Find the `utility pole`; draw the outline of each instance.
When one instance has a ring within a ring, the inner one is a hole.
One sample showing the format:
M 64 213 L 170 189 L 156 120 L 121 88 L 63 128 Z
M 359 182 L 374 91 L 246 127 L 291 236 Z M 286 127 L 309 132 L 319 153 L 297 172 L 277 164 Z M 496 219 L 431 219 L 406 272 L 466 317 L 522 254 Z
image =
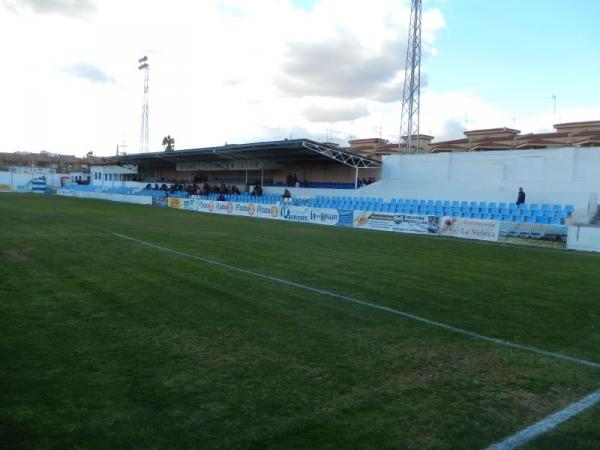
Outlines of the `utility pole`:
M 140 152 L 145 153 L 149 152 L 149 107 L 148 102 L 149 80 L 149 70 L 148 57 L 145 56 L 137 60 L 139 64 L 138 70 L 144 70 L 144 91 L 141 123 L 140 142 Z

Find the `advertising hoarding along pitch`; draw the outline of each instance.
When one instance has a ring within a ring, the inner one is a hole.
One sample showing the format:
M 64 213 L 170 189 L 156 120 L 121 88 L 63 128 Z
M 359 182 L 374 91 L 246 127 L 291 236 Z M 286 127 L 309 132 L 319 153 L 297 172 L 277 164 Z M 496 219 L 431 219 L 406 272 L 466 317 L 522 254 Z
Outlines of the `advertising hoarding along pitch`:
M 396 232 L 423 234 L 437 234 L 439 227 L 439 218 L 434 216 L 421 215 L 399 214 L 354 211 L 354 227 L 367 229 Z
M 491 241 L 498 241 L 500 225 L 499 221 L 474 219 L 454 217 L 444 217 L 441 219 L 440 234 L 442 235 L 469 239 L 473 239 Z
M 358 211 L 308 207 L 302 206 L 237 202 L 196 199 L 188 199 L 168 198 L 168 206 L 173 208 L 193 210 L 203 212 L 238 216 L 255 217 L 296 222 L 376 230 L 394 232 L 420 234 L 436 234 L 461 238 L 494 241 L 498 241 L 500 225 L 498 221 L 447 217 L 440 218 L 435 216 L 412 214 L 398 214 L 368 211 Z

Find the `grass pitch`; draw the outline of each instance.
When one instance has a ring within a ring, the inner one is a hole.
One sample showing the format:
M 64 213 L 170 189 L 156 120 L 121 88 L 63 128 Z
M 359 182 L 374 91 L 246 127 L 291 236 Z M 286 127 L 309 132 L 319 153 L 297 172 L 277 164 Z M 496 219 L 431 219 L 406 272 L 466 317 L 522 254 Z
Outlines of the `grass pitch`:
M 600 363 L 600 256 L 436 238 L 211 215 L 80 199 L 6 194 L 0 196 L 0 438 L 3 448 L 160 448 L 284 449 L 309 448 L 481 449 L 516 432 L 600 387 L 600 370 L 517 350 L 495 346 L 399 317 L 118 239 L 111 232 L 121 233 L 168 248 L 405 311 L 490 336 Z M 597 449 L 600 445 L 600 409 L 599 405 L 529 444 L 528 448 Z

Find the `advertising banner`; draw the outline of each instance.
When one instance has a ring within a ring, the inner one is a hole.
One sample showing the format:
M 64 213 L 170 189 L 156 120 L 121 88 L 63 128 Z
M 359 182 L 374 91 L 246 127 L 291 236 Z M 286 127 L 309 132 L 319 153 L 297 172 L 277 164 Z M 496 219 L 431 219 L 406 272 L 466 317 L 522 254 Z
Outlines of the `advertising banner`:
M 339 215 L 337 226 L 346 227 L 353 227 L 354 215 L 354 211 L 352 210 L 337 210 Z
M 567 244 L 568 225 L 539 224 L 510 222 L 500 222 L 499 241 L 503 242 L 545 247 L 566 248 Z
M 168 207 L 172 208 L 181 209 L 182 205 L 182 199 L 169 197 L 168 200 Z
M 198 200 L 194 199 L 182 199 L 180 208 L 183 209 L 196 211 L 198 207 Z
M 10 191 L 11 189 L 11 188 L 10 184 L 0 184 L 0 191 Z
M 197 204 L 196 210 L 200 212 L 215 213 L 240 216 L 279 219 L 279 208 L 277 205 L 269 204 L 262 204 L 235 202 L 204 200 L 197 200 Z
M 474 239 L 490 241 L 498 241 L 499 234 L 500 222 L 491 220 L 484 220 L 453 217 L 444 217 L 441 219 L 440 230 L 440 235 L 470 239 Z
M 280 207 L 280 212 L 279 216 L 282 220 L 291 221 L 334 226 L 339 224 L 340 219 L 340 215 L 337 209 L 316 208 L 299 206 L 292 206 L 284 205 Z M 344 220 L 348 220 L 347 215 Z
M 152 205 L 158 207 L 168 207 L 168 203 L 166 198 L 163 197 L 163 198 L 155 196 L 153 196 L 152 199 Z
M 197 211 L 202 212 L 211 213 L 214 211 L 214 207 L 215 201 L 210 200 L 206 200 L 200 199 L 197 204 Z
M 279 219 L 279 206 L 271 204 L 255 204 L 254 210 L 251 215 L 249 210 L 249 216 L 272 219 Z
M 354 227 L 358 228 L 397 232 L 423 234 L 437 234 L 439 229 L 439 218 L 434 216 L 384 213 L 354 211 Z

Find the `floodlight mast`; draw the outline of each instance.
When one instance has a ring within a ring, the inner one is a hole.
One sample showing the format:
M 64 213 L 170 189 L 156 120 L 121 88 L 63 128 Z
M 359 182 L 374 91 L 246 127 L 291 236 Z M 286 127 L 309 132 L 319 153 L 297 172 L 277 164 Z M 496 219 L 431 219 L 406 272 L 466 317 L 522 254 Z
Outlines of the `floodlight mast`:
M 149 108 L 148 101 L 149 79 L 149 70 L 148 57 L 144 56 L 138 60 L 139 65 L 138 70 L 144 70 L 144 91 L 141 123 L 140 142 L 140 153 L 147 153 L 149 150 Z
M 402 152 L 402 138 L 406 139 L 405 153 L 414 153 L 419 152 L 420 148 L 419 142 L 420 132 L 419 128 L 420 124 L 420 76 L 421 54 L 422 7 L 422 0 L 411 0 L 411 12 L 406 56 L 405 71 L 405 77 L 403 91 L 399 145 L 398 150 Z

